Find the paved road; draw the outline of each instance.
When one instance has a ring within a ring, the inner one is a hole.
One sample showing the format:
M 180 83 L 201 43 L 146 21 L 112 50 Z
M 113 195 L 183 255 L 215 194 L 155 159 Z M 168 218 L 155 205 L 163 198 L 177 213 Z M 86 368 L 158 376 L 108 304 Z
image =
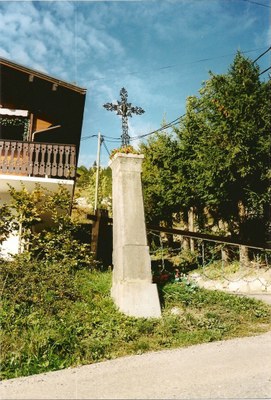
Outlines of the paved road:
M 86 366 L 6 381 L 2 382 L 1 393 L 1 399 L 130 399 L 271 399 L 271 332 L 257 336 L 192 346 L 187 348 L 150 353 L 136 356 L 126 357 Z

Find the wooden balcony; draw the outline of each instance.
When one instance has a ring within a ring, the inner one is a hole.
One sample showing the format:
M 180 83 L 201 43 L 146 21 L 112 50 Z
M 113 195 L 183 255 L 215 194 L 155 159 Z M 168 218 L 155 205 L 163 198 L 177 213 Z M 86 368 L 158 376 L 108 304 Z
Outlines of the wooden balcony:
M 74 179 L 76 174 L 76 146 L 68 144 L 37 143 L 33 142 L 26 142 L 11 140 L 4 140 L 0 139 L 0 175 L 13 175 L 51 178 L 66 179 Z

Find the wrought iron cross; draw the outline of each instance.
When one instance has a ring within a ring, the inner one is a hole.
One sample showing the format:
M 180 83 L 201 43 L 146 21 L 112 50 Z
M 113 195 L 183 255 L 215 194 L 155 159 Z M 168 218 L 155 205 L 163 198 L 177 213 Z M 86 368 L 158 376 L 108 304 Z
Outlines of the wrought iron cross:
M 131 103 L 127 103 L 128 94 L 127 90 L 123 87 L 120 91 L 120 93 L 121 101 L 117 101 L 117 104 L 107 103 L 103 105 L 107 110 L 112 111 L 116 111 L 117 115 L 121 115 L 122 117 L 122 133 L 121 137 L 122 141 L 122 147 L 127 146 L 128 146 L 130 141 L 130 137 L 128 133 L 128 117 L 132 117 L 132 114 L 142 115 L 145 111 L 141 108 L 136 106 L 132 106 Z

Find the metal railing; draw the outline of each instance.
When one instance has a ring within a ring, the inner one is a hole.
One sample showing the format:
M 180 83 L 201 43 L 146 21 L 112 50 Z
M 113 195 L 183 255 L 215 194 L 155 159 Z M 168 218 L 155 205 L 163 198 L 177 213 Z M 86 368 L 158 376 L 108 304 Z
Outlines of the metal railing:
M 235 241 L 226 237 L 217 237 L 213 235 L 202 234 L 197 232 L 188 232 L 178 229 L 170 229 L 162 227 L 149 227 L 147 230 L 149 237 L 153 244 L 150 252 L 155 269 L 154 279 L 156 283 L 162 283 L 167 280 L 172 279 L 186 282 L 210 289 L 221 290 L 236 293 L 246 293 L 271 294 L 271 248 L 270 243 L 249 245 L 245 244 L 240 241 Z M 188 242 L 184 243 L 184 238 L 195 241 L 195 248 L 192 252 Z M 173 241 L 169 247 L 164 234 L 175 236 Z M 241 254 L 243 249 L 246 248 L 245 254 Z
M 73 179 L 76 173 L 76 146 L 69 144 L 38 143 L 32 142 L 26 142 L 11 140 L 0 140 L 0 174 L 9 175 L 16 175 L 40 177 L 47 177 Z

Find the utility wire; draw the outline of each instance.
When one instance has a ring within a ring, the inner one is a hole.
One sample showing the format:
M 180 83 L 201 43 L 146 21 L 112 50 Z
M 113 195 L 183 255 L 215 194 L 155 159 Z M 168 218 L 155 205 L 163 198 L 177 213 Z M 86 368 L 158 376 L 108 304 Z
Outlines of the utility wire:
M 107 142 L 113 142 L 122 141 L 121 137 L 116 137 L 108 136 L 104 135 L 104 138 L 106 138 Z
M 105 140 L 102 141 L 104 142 L 102 142 L 109 156 L 110 156 L 110 151 L 109 151 L 107 146 L 105 142 Z
M 242 0 L 242 1 L 257 5 L 268 8 L 271 8 L 271 6 L 266 4 L 260 3 L 255 1 L 249 0 Z
M 186 113 L 185 113 L 180 116 L 172 121 L 153 131 L 145 134 L 129 138 L 131 139 L 129 140 L 136 140 L 141 139 L 148 136 L 153 135 L 151 134 L 157 133 L 163 131 L 180 123 L 180 122 L 186 115 Z M 202 101 L 193 108 L 195 109 L 197 108 L 203 104 L 203 101 Z M 201 110 L 199 111 L 203 111 L 206 107 Z
M 187 114 L 184 114 L 177 119 L 180 119 L 176 122 L 174 122 L 175 120 L 173 122 L 163 126 L 162 127 L 148 133 L 136 136 L 130 137 L 130 141 L 132 141 L 144 138 L 156 133 L 163 131 L 173 126 L 178 124 L 179 123 L 181 118 L 182 118 Z
M 147 70 L 142 70 L 129 72 L 122 74 L 120 78 L 123 78 L 123 76 L 130 75 L 135 75 L 143 73 L 147 73 L 155 71 L 164 70 L 177 67 L 178 66 L 182 65 L 182 66 L 186 65 L 190 65 L 199 63 L 209 61 L 216 59 L 222 58 L 235 55 L 235 53 L 230 53 L 222 55 L 213 57 L 211 57 L 197 60 L 185 63 L 179 64 L 174 64 L 151 69 Z M 253 49 L 242 51 L 243 54 L 245 54 L 261 50 L 264 48 L 262 47 L 260 48 Z M 103 80 L 112 80 L 112 79 L 112 78 L 108 78 L 105 76 L 95 79 L 91 79 L 91 83 L 92 82 Z M 117 79 L 115 78 L 114 80 L 113 81 Z
M 271 69 L 271 66 L 269 67 L 260 73 L 259 76 L 263 74 L 269 70 Z
M 181 119 L 185 117 L 186 113 L 185 113 L 174 120 L 158 129 L 155 130 L 151 132 L 141 135 L 133 137 L 130 138 L 131 141 L 141 139 L 149 136 L 156 133 L 167 129 L 178 124 L 181 120 Z M 259 56 L 257 58 L 253 63 L 263 56 L 265 54 L 271 49 L 271 45 L 266 51 Z M 259 76 L 271 69 L 271 66 L 270 66 L 259 74 Z M 198 104 L 197 105 L 194 109 L 200 106 L 202 103 Z
M 82 137 L 81 140 L 81 141 L 92 138 L 97 137 L 99 136 L 96 134 L 88 136 L 86 136 Z
M 267 50 L 258 56 L 253 62 L 253 64 L 257 61 L 264 55 L 269 51 L 271 50 L 271 45 Z
M 147 137 L 151 135 L 165 130 L 178 124 L 181 120 L 181 119 L 185 117 L 186 113 L 183 114 L 172 121 L 155 130 L 152 131 L 145 134 L 130 137 L 130 141 L 133 141 Z M 112 143 L 116 143 L 121 142 L 121 138 L 119 137 L 115 137 L 107 136 L 103 135 L 103 138 L 106 138 L 106 141 Z M 269 51 L 271 50 L 271 45 L 270 47 L 258 56 L 253 62 L 254 63 L 258 60 Z M 97 135 L 89 135 L 91 136 L 82 137 L 81 140 L 85 140 L 91 138 L 99 136 Z M 271 69 L 271 66 L 270 66 L 259 74 L 259 76 Z M 110 154 L 108 149 L 103 140 L 103 143 L 108 153 L 109 154 Z M 197 104 L 196 108 L 200 106 L 202 104 Z
M 159 128 L 148 133 L 136 136 L 130 137 L 130 141 L 132 141 L 144 138 L 156 133 L 163 131 L 169 128 L 178 124 L 181 120 L 181 119 L 185 117 L 186 113 L 183 114 L 172 121 L 165 125 L 160 128 Z M 253 62 L 254 63 L 258 60 L 269 51 L 271 50 L 271 45 L 267 50 L 259 55 Z M 268 71 L 271 67 L 268 68 L 260 73 L 259 76 Z M 114 141 L 119 141 L 122 139 L 118 138 L 110 138 Z M 197 104 L 197 106 L 195 108 L 200 106 L 202 104 Z

